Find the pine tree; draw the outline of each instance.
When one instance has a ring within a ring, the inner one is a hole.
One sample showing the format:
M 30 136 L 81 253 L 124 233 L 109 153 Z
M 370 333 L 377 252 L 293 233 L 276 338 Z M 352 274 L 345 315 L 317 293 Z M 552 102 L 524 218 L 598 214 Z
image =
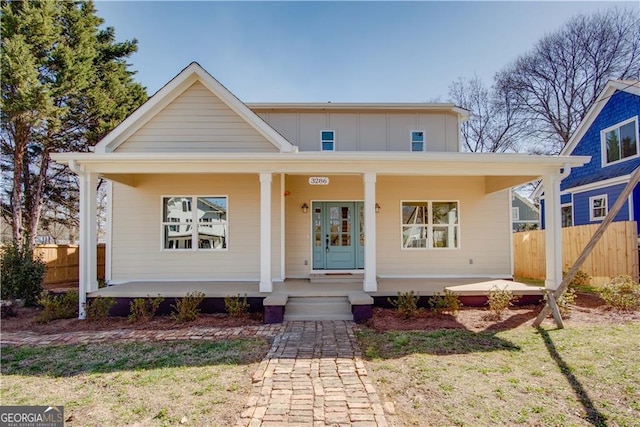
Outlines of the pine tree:
M 0 3 L 2 41 L 0 46 L 2 95 L 1 102 L 0 158 L 3 171 L 3 188 L 2 217 L 12 225 L 13 239 L 19 247 L 32 248 L 35 243 L 43 207 L 49 213 L 48 221 L 64 221 L 75 216 L 77 209 L 77 182 L 67 167 L 50 162 L 50 153 L 60 151 L 85 151 L 147 99 L 145 88 L 135 82 L 126 60 L 137 48 L 137 40 L 116 43 L 114 28 L 99 29 L 103 22 L 91 1 L 45 1 L 5 0 Z

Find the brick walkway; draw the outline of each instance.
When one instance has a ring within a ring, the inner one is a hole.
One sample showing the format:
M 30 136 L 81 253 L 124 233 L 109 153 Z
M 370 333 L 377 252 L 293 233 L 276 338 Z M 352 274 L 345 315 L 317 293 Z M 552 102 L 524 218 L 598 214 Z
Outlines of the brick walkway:
M 236 425 L 241 426 L 359 426 L 388 426 L 383 406 L 367 374 L 354 336 L 353 323 L 341 321 L 305 322 L 286 322 L 284 332 L 275 338 L 272 347 L 261 363 L 253 378 L 254 384 L 253 390 Z
M 67 345 L 106 342 L 134 342 L 188 340 L 195 340 L 210 341 L 253 336 L 274 337 L 278 335 L 284 327 L 279 325 L 267 325 L 236 327 L 202 327 L 177 330 L 142 330 L 128 329 L 101 331 L 72 332 L 55 334 L 42 334 L 31 332 L 2 332 L 0 339 L 1 345 L 27 345 L 31 346 L 54 345 Z

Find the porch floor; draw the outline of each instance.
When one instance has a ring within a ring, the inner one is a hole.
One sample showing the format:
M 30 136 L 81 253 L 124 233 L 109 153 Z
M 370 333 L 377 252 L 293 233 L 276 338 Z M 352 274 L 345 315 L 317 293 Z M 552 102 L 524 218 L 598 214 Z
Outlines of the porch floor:
M 415 291 L 422 296 L 428 296 L 444 292 L 445 288 L 456 292 L 463 296 L 476 296 L 485 295 L 495 286 L 512 291 L 514 295 L 542 295 L 545 291 L 541 287 L 508 280 L 490 279 L 486 278 L 382 278 L 378 279 L 378 290 L 374 292 L 366 292 L 373 297 L 395 296 L 399 292 Z M 88 297 L 107 296 L 122 298 L 132 298 L 153 297 L 158 294 L 170 298 L 181 297 L 190 292 L 200 291 L 208 298 L 222 298 L 230 295 L 245 294 L 249 297 L 267 297 L 269 293 L 259 292 L 259 281 L 245 281 L 241 282 L 227 281 L 214 282 L 210 281 L 163 281 L 137 282 L 133 281 L 107 287 L 89 293 Z M 288 279 L 283 282 L 276 282 L 273 286 L 273 293 L 285 293 L 289 296 L 346 296 L 352 293 L 364 291 L 362 283 L 310 283 L 309 279 Z

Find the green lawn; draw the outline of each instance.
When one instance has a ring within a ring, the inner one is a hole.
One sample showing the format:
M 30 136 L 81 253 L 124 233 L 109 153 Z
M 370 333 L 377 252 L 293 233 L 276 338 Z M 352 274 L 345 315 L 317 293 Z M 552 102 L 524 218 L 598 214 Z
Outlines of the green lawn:
M 1 400 L 3 405 L 65 405 L 65 417 L 73 416 L 72 421 L 64 425 L 77 426 L 99 425 L 104 426 L 140 425 L 147 426 L 183 425 L 200 426 L 224 426 L 233 425 L 245 402 L 251 387 L 251 376 L 268 348 L 267 343 L 260 338 L 215 342 L 197 342 L 191 341 L 120 344 L 101 344 L 43 347 L 6 347 L 2 349 L 2 365 Z
M 377 333 L 367 329 L 357 334 L 368 370 L 384 400 L 393 402 L 401 425 L 475 426 L 514 425 L 537 426 L 585 426 L 589 425 L 640 426 L 640 322 L 621 325 L 571 327 L 563 330 L 549 330 L 526 327 L 495 333 L 476 333 L 464 330 Z

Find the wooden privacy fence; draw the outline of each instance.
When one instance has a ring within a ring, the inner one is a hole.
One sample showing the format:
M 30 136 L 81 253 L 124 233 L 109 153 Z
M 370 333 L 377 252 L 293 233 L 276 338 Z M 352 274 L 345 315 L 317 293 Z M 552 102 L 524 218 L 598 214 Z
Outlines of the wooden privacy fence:
M 46 274 L 44 282 L 44 286 L 66 283 L 78 283 L 79 277 L 79 256 L 78 245 L 37 245 L 36 252 L 46 264 Z M 97 244 L 97 267 L 99 279 L 104 279 L 105 275 L 105 244 Z
M 618 275 L 626 274 L 638 279 L 638 240 L 636 222 L 612 222 L 603 236 L 583 265 L 580 269 L 592 277 L 592 283 L 596 285 L 603 284 Z M 540 230 L 514 233 L 513 237 L 514 249 L 514 275 L 518 277 L 524 277 L 544 280 L 546 278 L 545 255 L 545 230 Z M 562 237 L 563 269 L 568 270 L 574 263 L 600 224 L 562 228 Z

